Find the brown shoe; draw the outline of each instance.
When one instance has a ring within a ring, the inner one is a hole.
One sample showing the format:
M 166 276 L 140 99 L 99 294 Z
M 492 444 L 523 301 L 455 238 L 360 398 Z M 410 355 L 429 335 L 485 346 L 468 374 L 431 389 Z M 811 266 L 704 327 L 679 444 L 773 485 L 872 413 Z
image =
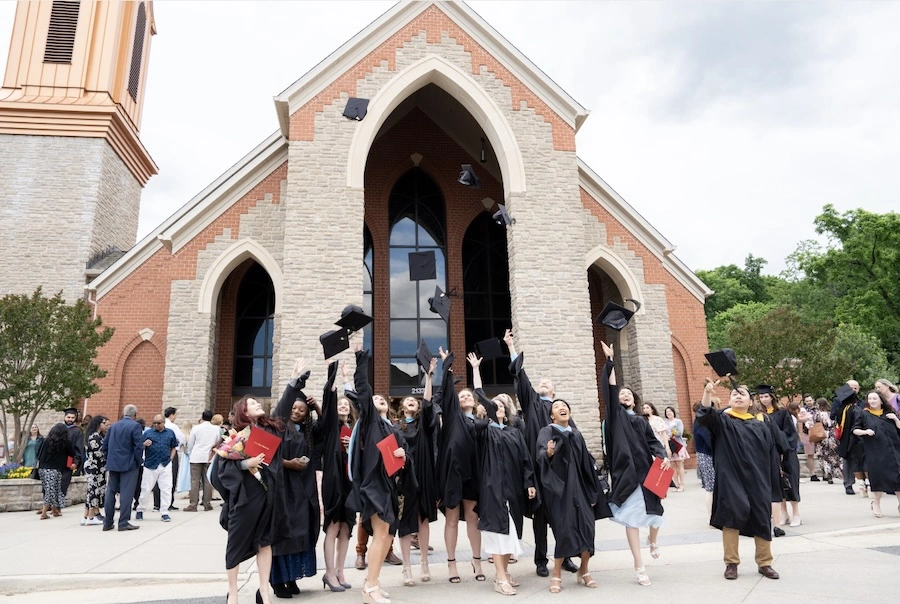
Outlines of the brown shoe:
M 729 580 L 736 580 L 738 575 L 737 568 L 737 564 L 733 563 L 726 564 L 726 568 L 724 573 L 724 577 Z
M 356 559 L 355 568 L 359 570 L 364 570 L 367 568 L 367 564 L 365 560 L 365 555 L 358 555 Z
M 205 511 L 211 511 L 213 510 L 213 506 L 210 504 L 206 504 L 203 506 Z
M 758 573 L 770 579 L 776 580 L 780 578 L 779 574 L 770 566 L 762 566 L 758 568 Z
M 386 564 L 395 565 L 402 565 L 402 560 L 396 556 L 393 550 L 390 550 L 384 561 Z
M 196 512 L 197 510 L 197 506 L 195 505 L 187 505 L 183 510 L 183 511 L 188 512 Z

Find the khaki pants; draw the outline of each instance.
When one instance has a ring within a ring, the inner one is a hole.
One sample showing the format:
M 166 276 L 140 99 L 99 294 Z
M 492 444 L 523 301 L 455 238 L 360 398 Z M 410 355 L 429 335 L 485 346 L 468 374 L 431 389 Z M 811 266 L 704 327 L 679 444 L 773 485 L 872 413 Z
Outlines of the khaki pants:
M 739 539 L 740 535 L 738 529 L 723 528 L 722 533 L 724 552 L 724 562 L 727 564 L 731 563 L 736 564 L 740 564 L 739 545 Z M 771 566 L 773 561 L 771 550 L 771 542 L 760 537 L 754 537 L 756 552 L 755 559 L 758 567 Z

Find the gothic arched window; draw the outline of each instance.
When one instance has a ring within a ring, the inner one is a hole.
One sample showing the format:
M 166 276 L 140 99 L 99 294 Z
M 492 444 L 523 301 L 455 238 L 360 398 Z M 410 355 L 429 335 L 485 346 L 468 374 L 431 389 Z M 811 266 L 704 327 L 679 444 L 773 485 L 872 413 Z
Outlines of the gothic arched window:
M 247 394 L 271 397 L 275 298 L 274 286 L 268 274 L 261 265 L 254 263 L 244 276 L 238 289 L 236 310 L 233 384 L 233 395 L 240 396 Z

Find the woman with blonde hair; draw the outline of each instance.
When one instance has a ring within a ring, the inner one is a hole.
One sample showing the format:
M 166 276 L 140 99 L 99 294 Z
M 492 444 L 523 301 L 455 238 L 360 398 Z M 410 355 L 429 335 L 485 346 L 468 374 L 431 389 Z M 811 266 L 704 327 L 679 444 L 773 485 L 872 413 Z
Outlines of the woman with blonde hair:
M 881 378 L 876 381 L 874 389 L 880 396 L 885 407 L 890 406 L 895 413 L 900 413 L 900 394 L 898 394 L 898 388 L 887 379 Z

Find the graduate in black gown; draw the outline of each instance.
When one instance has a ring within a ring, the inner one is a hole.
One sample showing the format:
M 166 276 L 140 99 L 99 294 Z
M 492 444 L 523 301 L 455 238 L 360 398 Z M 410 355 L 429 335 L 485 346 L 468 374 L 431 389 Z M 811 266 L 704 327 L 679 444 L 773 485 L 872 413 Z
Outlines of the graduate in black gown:
M 353 488 L 348 473 L 348 450 L 350 442 L 350 433 L 356 422 L 357 414 L 355 404 L 346 396 L 337 394 L 335 383 L 338 365 L 333 360 L 328 366 L 327 380 L 323 390 L 322 416 L 319 422 L 322 441 L 322 498 L 324 515 L 323 522 L 324 541 L 323 546 L 326 570 L 323 576 L 323 585 L 334 591 L 343 591 L 351 588 L 344 575 L 344 567 L 351 533 L 357 513 L 346 504 Z
M 889 405 L 885 405 L 879 393 L 873 390 L 866 395 L 866 406 L 862 412 L 856 414 L 852 428 L 853 434 L 860 439 L 865 450 L 868 478 L 872 496 L 871 509 L 876 518 L 882 517 L 881 499 L 884 492 L 893 492 L 900 503 L 900 420 Z
M 302 391 L 309 374 L 302 359 L 297 360 L 289 383 L 271 415 L 285 423 L 285 429 L 281 447 L 282 473 L 276 496 L 275 521 L 275 540 L 273 544 L 273 559 L 270 582 L 277 597 L 286 599 L 300 592 L 295 580 L 316 575 L 316 545 L 320 524 L 317 482 L 312 458 L 315 441 L 320 440 L 318 423 L 312 420 L 306 394 Z
M 521 543 L 524 512 L 537 493 L 534 475 L 531 449 L 526 446 L 522 432 L 511 425 L 510 420 L 515 420 L 512 405 L 500 397 L 489 399 L 483 390 L 480 369 L 482 358 L 470 352 L 467 359 L 473 370 L 473 385 L 476 398 L 485 411 L 486 419 L 475 420 L 475 430 L 480 470 L 479 528 L 482 533 L 483 550 L 492 557 L 496 573 L 494 590 L 504 595 L 515 595 L 518 582 L 507 572 L 511 555 L 520 555 L 523 550 Z
M 571 410 L 568 403 L 560 398 L 551 403 L 551 424 L 542 428 L 537 437 L 538 448 L 535 465 L 540 468 L 538 473 L 545 510 L 555 539 L 554 566 L 550 580 L 550 593 L 558 593 L 561 589 L 561 574 L 563 562 L 567 557 L 580 557 L 580 566 L 577 571 L 577 583 L 595 589 L 598 583 L 591 577 L 588 566 L 590 558 L 594 552 L 596 505 L 606 505 L 596 472 L 595 464 L 578 429 L 571 425 Z
M 712 435 L 713 455 L 716 475 L 710 524 L 722 531 L 726 579 L 736 579 L 740 561 L 738 544 L 740 535 L 754 538 L 756 550 L 755 558 L 759 573 L 770 579 L 778 579 L 779 575 L 772 567 L 771 543 L 772 539 L 771 514 L 772 472 L 770 463 L 754 463 L 754 456 L 761 454 L 768 459 L 775 446 L 771 430 L 764 420 L 763 414 L 754 415 L 748 412 L 752 401 L 747 387 L 733 384 L 727 408 L 720 412 L 709 404 L 719 382 L 707 381 L 697 414 L 697 422 L 708 429 Z
M 759 416 L 768 428 L 775 446 L 771 449 L 759 452 L 759 458 L 763 467 L 768 467 L 770 478 L 771 491 L 770 495 L 772 523 L 774 537 L 780 537 L 786 534 L 779 524 L 781 516 L 781 506 L 785 496 L 785 483 L 790 484 L 782 469 L 782 458 L 789 448 L 788 438 L 765 411 L 765 407 L 760 403 L 752 403 L 749 412 Z
M 524 369 L 524 354 L 517 354 L 511 330 L 506 329 L 503 339 L 509 349 L 511 360 L 509 371 L 514 377 L 515 392 L 522 409 L 525 442 L 530 448 L 533 456 L 537 451 L 537 436 L 541 429 L 551 423 L 550 414 L 551 401 L 555 398 L 555 390 L 552 380 L 546 377 L 540 378 L 536 389 L 531 383 Z M 532 505 L 531 514 L 525 514 L 531 517 L 535 544 L 534 562 L 537 576 L 548 577 L 547 536 L 548 521 L 540 490 L 539 467 L 535 467 L 538 494 Z M 563 569 L 573 573 L 578 569 L 571 560 L 566 559 L 563 564 Z
M 606 410 L 603 431 L 611 487 L 609 503 L 614 521 L 625 526 L 627 539 L 633 558 L 635 577 L 640 585 L 647 586 L 651 584 L 645 569 L 641 553 L 640 528 L 649 527 L 648 543 L 653 558 L 659 558 L 660 552 L 657 542 L 664 510 L 659 496 L 642 485 L 650 469 L 654 457 L 660 458 L 663 469 L 669 469 L 670 462 L 665 448 L 655 434 L 648 421 L 634 412 L 634 397 L 632 392 L 624 388 L 620 391 L 616 383 L 612 346 L 602 343 L 607 360 L 600 376 L 602 392 L 605 398 Z
M 764 384 L 757 386 L 757 393 L 761 406 L 777 428 L 783 433 L 788 445 L 786 449 L 781 452 L 781 472 L 785 477 L 783 495 L 779 501 L 777 506 L 773 506 L 773 524 L 777 527 L 788 523 L 787 508 L 787 501 L 791 502 L 791 516 L 790 525 L 796 527 L 802 524 L 799 507 L 800 497 L 799 490 L 800 468 L 797 447 L 799 443 L 799 435 L 792 415 L 781 404 L 777 399 L 772 386 Z
M 271 604 L 268 586 L 272 563 L 273 519 L 281 467 L 281 451 L 277 451 L 270 465 L 263 463 L 264 455 L 241 460 L 233 460 L 222 457 L 216 458 L 216 481 L 213 485 L 224 499 L 219 524 L 228 531 L 226 550 L 226 569 L 229 583 L 228 604 L 238 604 L 238 589 L 237 580 L 240 563 L 255 556 L 259 575 L 258 601 Z M 253 397 L 245 396 L 234 405 L 233 428 L 240 431 L 251 425 L 281 437 L 284 426 L 277 420 L 268 418 L 261 404 Z
M 435 432 L 440 428 L 432 401 L 433 377 L 437 364 L 436 358 L 431 357 L 422 399 L 410 396 L 403 398 L 400 403 L 400 410 L 403 414 L 397 426 L 406 443 L 415 479 L 415 489 L 404 488 L 404 507 L 398 528 L 403 566 L 404 586 L 416 585 L 412 575 L 410 559 L 413 535 L 417 533 L 420 553 L 420 575 L 422 582 L 429 582 L 431 577 L 428 562 L 428 550 L 430 538 L 430 523 L 437 519 L 437 507 L 438 491 L 435 473 Z
M 444 363 L 444 372 L 440 394 L 434 398 L 440 402 L 442 417 L 438 463 L 439 508 L 445 513 L 445 527 L 444 536 L 448 559 L 449 582 L 461 583 L 456 564 L 456 547 L 458 539 L 458 527 L 462 512 L 472 553 L 472 565 L 476 580 L 485 581 L 481 565 L 481 534 L 478 528 L 477 508 L 479 480 L 474 429 L 474 411 L 476 404 L 473 391 L 464 388 L 457 394 L 454 386 L 455 381 L 450 368 L 454 359 L 453 354 L 445 351 L 440 347 L 439 353 Z
M 361 351 L 357 345 L 354 381 L 359 417 L 351 439 L 349 461 L 350 478 L 353 486 L 348 504 L 359 512 L 361 522 L 370 524 L 372 538 L 367 574 L 362 593 L 364 602 L 372 604 L 391 604 L 386 594 L 379 586 L 379 575 L 399 519 L 400 506 L 396 481 L 387 475 L 378 443 L 395 432 L 387 417 L 388 403 L 383 397 L 373 395 L 368 380 L 368 351 Z M 406 461 L 406 451 L 399 442 L 399 446 L 391 454 Z
M 856 423 L 858 414 L 863 411 L 858 405 L 858 398 L 856 392 L 849 384 L 845 384 L 836 391 L 836 395 L 832 409 L 832 420 L 836 423 L 835 430 L 835 435 L 837 439 L 836 453 L 847 461 L 847 470 L 854 475 L 857 492 L 863 497 L 867 497 L 866 461 L 865 450 L 860 438 L 853 433 L 852 426 Z

